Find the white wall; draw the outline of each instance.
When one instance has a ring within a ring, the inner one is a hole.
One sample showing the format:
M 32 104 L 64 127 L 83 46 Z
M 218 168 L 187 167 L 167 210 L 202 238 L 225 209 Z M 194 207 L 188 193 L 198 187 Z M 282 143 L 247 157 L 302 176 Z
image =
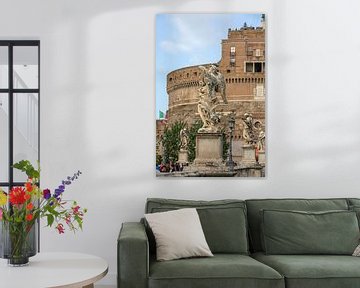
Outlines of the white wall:
M 78 169 L 84 172 L 80 180 L 71 187 L 66 195 L 77 200 L 89 209 L 83 233 L 59 235 L 47 229 L 42 229 L 42 251 L 76 251 L 96 254 L 106 258 L 110 265 L 109 276 L 102 282 L 115 284 L 116 266 L 116 240 L 121 223 L 125 221 L 136 221 L 143 215 L 145 199 L 151 197 L 185 198 L 198 199 L 285 197 L 359 197 L 360 129 L 360 85 L 359 76 L 360 52 L 359 22 L 360 16 L 360 2 L 356 0 L 328 1 L 296 0 L 241 1 L 197 0 L 109 0 L 105 1 L 73 0 L 50 1 L 42 0 L 0 0 L 0 38 L 5 39 L 41 39 L 41 157 L 43 186 L 53 187 L 66 175 Z M 154 17 L 157 12 L 263 12 L 267 14 L 267 64 L 268 74 L 267 125 L 268 169 L 266 179 L 155 179 L 154 169 L 155 153 Z

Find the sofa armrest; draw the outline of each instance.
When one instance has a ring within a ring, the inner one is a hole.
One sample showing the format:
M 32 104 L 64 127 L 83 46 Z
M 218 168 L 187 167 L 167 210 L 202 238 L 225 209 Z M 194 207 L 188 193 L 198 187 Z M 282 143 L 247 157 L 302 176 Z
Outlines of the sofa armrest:
M 144 225 L 140 223 L 123 223 L 119 235 L 117 244 L 118 260 L 117 266 L 118 280 L 118 288 L 146 288 L 148 285 L 149 263 L 149 248 L 148 239 L 146 234 Z

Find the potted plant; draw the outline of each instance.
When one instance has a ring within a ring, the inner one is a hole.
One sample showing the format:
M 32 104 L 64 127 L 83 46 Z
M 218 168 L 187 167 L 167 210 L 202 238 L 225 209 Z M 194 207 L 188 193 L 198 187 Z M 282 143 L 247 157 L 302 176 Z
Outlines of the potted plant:
M 45 218 L 47 222 L 47 226 L 55 228 L 59 234 L 64 233 L 66 225 L 72 232 L 82 228 L 83 220 L 86 209 L 82 209 L 75 201 L 68 201 L 63 199 L 63 193 L 67 187 L 81 175 L 80 170 L 72 176 L 67 177 L 53 192 L 48 189 L 42 190 L 38 185 L 40 177 L 40 168 L 35 169 L 30 162 L 25 159 L 13 165 L 13 167 L 20 170 L 26 174 L 28 178 L 23 187 L 12 187 L 7 195 L 0 187 L 0 224 L 1 228 L 0 249 L 0 257 L 8 260 L 8 265 L 15 266 L 27 265 L 30 257 L 36 255 L 36 224 L 39 218 Z

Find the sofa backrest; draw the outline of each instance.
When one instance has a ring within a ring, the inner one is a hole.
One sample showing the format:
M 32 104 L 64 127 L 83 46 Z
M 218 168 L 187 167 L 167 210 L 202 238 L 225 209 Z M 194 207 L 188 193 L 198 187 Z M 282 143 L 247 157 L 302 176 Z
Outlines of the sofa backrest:
M 145 213 L 153 213 L 162 212 L 184 208 L 195 208 L 197 209 L 205 237 L 210 248 L 213 253 L 226 253 L 249 254 L 249 249 L 247 227 L 247 217 L 245 201 L 241 200 L 224 200 L 206 201 L 182 200 L 155 198 L 147 199 Z M 154 239 L 151 230 L 147 227 L 151 251 L 154 250 Z
M 341 210 L 348 210 L 348 204 L 347 199 L 254 199 L 252 200 L 246 200 L 246 204 L 248 216 L 247 220 L 249 225 L 250 247 L 252 252 L 262 251 L 261 238 L 261 231 L 260 227 L 261 223 L 261 216 L 260 211 L 264 209 L 294 210 L 303 211 L 318 211 Z

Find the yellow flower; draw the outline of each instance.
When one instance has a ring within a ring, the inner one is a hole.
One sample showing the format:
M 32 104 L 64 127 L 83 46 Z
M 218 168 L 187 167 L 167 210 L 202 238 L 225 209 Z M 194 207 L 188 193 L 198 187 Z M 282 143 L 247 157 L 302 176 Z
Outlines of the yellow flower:
M 0 189 L 0 206 L 3 206 L 7 204 L 7 197 L 5 193 Z

